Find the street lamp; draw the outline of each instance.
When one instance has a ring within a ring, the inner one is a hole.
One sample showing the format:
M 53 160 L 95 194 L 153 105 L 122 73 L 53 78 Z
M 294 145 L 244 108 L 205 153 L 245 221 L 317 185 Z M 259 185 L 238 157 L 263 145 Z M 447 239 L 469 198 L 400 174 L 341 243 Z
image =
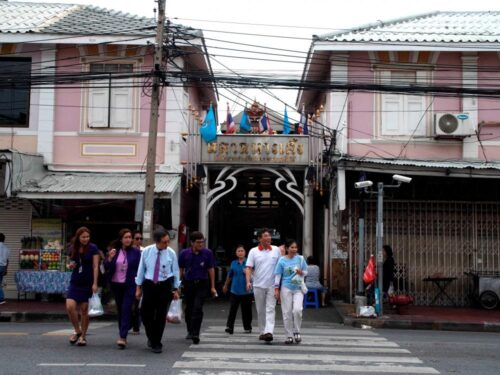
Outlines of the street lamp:
M 383 289 L 383 205 L 384 189 L 391 188 L 399 188 L 402 183 L 410 183 L 413 178 L 396 174 L 391 177 L 397 183 L 385 186 L 383 182 L 377 182 L 377 192 L 368 189 L 373 186 L 373 182 L 368 180 L 356 182 L 354 185 L 356 189 L 364 189 L 365 193 L 370 194 L 377 194 L 377 210 L 376 233 L 376 250 L 377 270 L 378 278 L 377 282 L 378 288 L 378 296 L 376 292 L 375 295 L 376 301 L 378 297 L 379 312 L 379 316 L 383 315 L 382 291 Z M 360 245 L 360 252 L 364 251 Z M 361 259 L 364 254 L 359 254 Z M 362 266 L 358 272 L 361 272 Z

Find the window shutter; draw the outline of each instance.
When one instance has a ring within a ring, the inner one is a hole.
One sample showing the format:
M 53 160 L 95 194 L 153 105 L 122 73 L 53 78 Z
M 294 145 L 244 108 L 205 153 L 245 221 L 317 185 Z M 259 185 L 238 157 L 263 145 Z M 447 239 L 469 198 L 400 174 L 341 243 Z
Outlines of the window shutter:
M 88 117 L 88 128 L 104 128 L 108 127 L 108 90 L 107 86 L 108 82 L 107 80 L 92 81 L 92 85 L 97 87 L 90 87 L 89 90 Z
M 111 119 L 110 128 L 131 128 L 133 121 L 133 87 L 132 89 L 133 82 L 130 78 L 125 80 L 117 80 L 116 85 L 117 87 L 113 87 L 111 91 Z
M 424 96 L 406 95 L 405 116 L 405 123 L 407 128 L 406 130 L 406 134 L 411 135 L 425 135 L 427 122 L 424 114 L 425 110 L 424 105 Z

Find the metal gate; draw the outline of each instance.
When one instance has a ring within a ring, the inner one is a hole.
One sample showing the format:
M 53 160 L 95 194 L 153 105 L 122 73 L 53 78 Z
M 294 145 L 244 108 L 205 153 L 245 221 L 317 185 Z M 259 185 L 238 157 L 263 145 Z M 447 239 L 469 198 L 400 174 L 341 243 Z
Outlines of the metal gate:
M 422 281 L 427 277 L 440 276 L 457 278 L 445 289 L 459 307 L 471 304 L 469 296 L 472 291 L 469 278 L 464 273 L 470 270 L 492 271 L 500 270 L 500 203 L 487 202 L 403 201 L 387 200 L 384 203 L 384 244 L 392 245 L 396 265 L 395 270 L 395 288 L 397 292 L 413 294 L 418 305 L 429 305 L 437 292 L 435 285 Z M 349 211 L 350 215 L 350 224 L 351 286 L 351 297 L 355 291 L 357 274 L 359 201 L 350 201 Z M 365 227 L 366 249 L 365 260 L 371 254 L 375 254 L 376 244 L 376 201 L 365 201 Z M 450 304 L 446 299 L 438 299 L 435 303 L 441 305 Z

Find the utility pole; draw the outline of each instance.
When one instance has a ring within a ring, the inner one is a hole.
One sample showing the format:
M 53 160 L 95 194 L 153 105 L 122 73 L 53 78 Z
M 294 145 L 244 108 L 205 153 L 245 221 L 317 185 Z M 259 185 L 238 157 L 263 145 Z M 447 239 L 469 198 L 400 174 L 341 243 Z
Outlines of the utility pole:
M 377 210 L 376 233 L 376 261 L 378 278 L 377 282 L 378 288 L 378 296 L 377 295 L 374 297 L 379 299 L 379 304 L 380 308 L 379 312 L 379 316 L 383 316 L 383 207 L 384 185 L 381 181 L 377 185 Z
M 143 236 L 146 243 L 152 243 L 155 184 L 157 139 L 159 111 L 160 89 L 161 79 L 162 73 L 161 69 L 163 56 L 163 48 L 165 15 L 165 4 L 166 0 L 158 0 L 158 11 L 157 30 L 155 42 L 154 63 L 154 70 L 151 99 L 150 119 L 147 158 L 146 178 L 144 202 L 143 227 Z

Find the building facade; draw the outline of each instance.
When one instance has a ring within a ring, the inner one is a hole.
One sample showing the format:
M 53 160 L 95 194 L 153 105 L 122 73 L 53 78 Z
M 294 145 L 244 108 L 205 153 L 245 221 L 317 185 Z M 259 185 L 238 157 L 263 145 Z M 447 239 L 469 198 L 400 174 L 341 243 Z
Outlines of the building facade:
M 120 228 L 140 229 L 142 218 L 141 203 L 145 184 L 145 164 L 149 131 L 155 28 L 156 20 L 90 6 L 63 4 L 9 2 L 0 2 L 0 74 L 2 78 L 0 112 L 0 158 L 2 195 L 0 199 L 0 231 L 5 233 L 12 252 L 10 276 L 7 280 L 9 291 L 16 289 L 12 279 L 17 267 L 21 239 L 32 235 L 36 227 L 50 224 L 55 231 L 60 230 L 60 243 L 65 245 L 78 226 L 88 226 L 92 232 L 92 240 L 103 249 L 115 238 Z M 156 160 L 157 166 L 154 223 L 173 230 L 172 236 L 177 238 L 177 231 L 187 212 L 181 205 L 182 156 L 186 154 L 186 137 L 182 135 L 197 121 L 189 109 L 194 108 L 201 116 L 217 98 L 216 88 L 210 84 L 198 85 L 191 82 L 188 73 L 212 75 L 201 31 L 169 24 L 166 31 L 165 43 L 164 78 L 170 85 L 162 87 Z M 171 246 L 178 248 L 176 239 Z
M 498 140 L 500 129 L 499 101 L 500 75 L 499 12 L 438 12 L 361 26 L 344 32 L 315 37 L 311 45 L 303 75 L 304 89 L 299 92 L 297 105 L 312 108 L 323 105 L 325 109 L 324 123 L 336 136 L 329 159 L 334 169 L 332 215 L 329 219 L 330 260 L 334 293 L 349 300 L 356 294 L 359 271 L 357 264 L 361 253 L 366 258 L 375 252 L 376 203 L 372 195 L 361 195 L 353 184 L 363 179 L 390 184 L 394 173 L 412 177 L 413 181 L 396 190 L 387 191 L 384 206 L 384 242 L 393 246 L 396 265 L 395 280 L 397 292 L 414 295 L 418 304 L 451 304 L 450 300 L 440 298 L 434 302 L 435 286 L 423 279 L 438 277 L 453 278 L 447 290 L 455 305 L 470 305 L 471 280 L 465 273 L 470 271 L 488 272 L 500 270 L 500 226 L 498 186 L 500 147 Z M 359 218 L 364 211 L 366 248 L 359 250 Z M 307 82 L 324 85 L 319 88 L 307 88 Z M 362 199 L 365 209 L 359 208 Z

